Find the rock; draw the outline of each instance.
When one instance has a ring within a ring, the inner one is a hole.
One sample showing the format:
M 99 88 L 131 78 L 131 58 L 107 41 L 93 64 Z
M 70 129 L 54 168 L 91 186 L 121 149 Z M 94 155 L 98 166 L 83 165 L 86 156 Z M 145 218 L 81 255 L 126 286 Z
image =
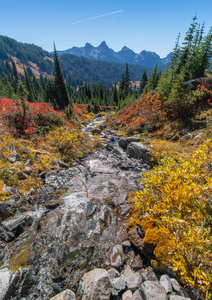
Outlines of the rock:
M 0 220 L 2 220 L 2 221 L 9 217 L 10 215 L 9 211 L 7 209 L 4 205 L 0 203 Z
M 112 285 L 113 285 L 112 294 L 113 295 L 117 296 L 120 292 L 120 291 L 124 290 L 126 285 L 125 284 L 125 280 L 121 277 L 117 278 L 116 278 L 111 281 Z
M 26 180 L 27 178 L 26 174 L 23 172 L 21 171 L 17 173 L 18 179 L 21 180 Z
M 15 163 L 17 161 L 21 161 L 21 156 L 18 154 L 16 154 L 10 157 L 8 157 L 8 159 L 11 163 Z
M 27 165 L 24 169 L 24 173 L 27 173 L 25 174 L 30 175 L 32 172 L 32 168 L 31 167 L 27 167 Z
M 111 295 L 112 289 L 112 285 L 111 285 L 109 276 L 106 270 L 97 268 L 89 272 L 84 274 L 81 282 L 80 283 L 79 288 L 77 294 L 78 297 L 83 300 L 98 300 L 96 299 L 103 300 L 109 300 Z
M 41 172 L 39 176 L 40 178 L 45 179 L 47 175 L 47 172 Z
M 59 205 L 59 203 L 54 201 L 50 201 L 46 203 L 45 204 L 44 206 L 48 209 L 52 210 L 58 207 Z
M 173 292 L 172 285 L 171 281 L 168 275 L 162 275 L 160 278 L 160 283 L 165 289 L 167 294 L 169 294 Z
M 0 241 L 0 249 L 4 249 L 6 245 L 5 244 L 4 242 Z
M 165 289 L 158 283 L 160 282 L 152 281 L 146 281 L 142 283 L 140 289 L 142 296 L 144 300 L 168 300 L 168 298 Z
M 76 300 L 76 297 L 74 292 L 68 289 L 66 289 L 66 290 L 58 294 L 50 299 L 51 300 Z
M 22 298 L 23 297 L 28 296 L 30 293 L 31 286 L 35 283 L 34 282 L 32 278 L 32 269 L 28 268 L 19 268 L 17 273 L 18 277 L 18 281 L 16 285 L 16 295 L 18 290 L 18 294 L 20 294 Z
M 33 220 L 32 216 L 28 215 L 23 215 L 19 216 L 10 220 L 6 221 L 3 222 L 4 226 L 10 231 L 17 237 L 24 231 L 26 227 L 31 226 Z
M 136 290 L 133 294 L 132 300 L 143 300 L 143 298 L 140 291 L 138 290 L 140 289 Z
M 112 279 L 116 278 L 120 276 L 120 274 L 115 268 L 111 268 L 107 271 L 108 273 L 110 278 Z
M 98 135 L 101 134 L 101 130 L 99 128 L 95 128 L 91 130 L 91 132 L 93 135 L 98 134 Z
M 122 245 L 123 248 L 131 248 L 131 242 L 128 240 L 127 240 L 123 242 Z
M 132 256 L 132 259 L 129 263 L 130 266 L 133 271 L 140 271 L 143 267 L 143 262 L 140 256 L 141 255 L 135 255 L 135 253 L 133 258 Z
M 94 116 L 97 118 L 99 118 L 103 116 L 101 115 L 103 114 L 99 113 Z
M 57 160 L 58 164 L 61 168 L 68 169 L 69 167 L 66 163 L 60 160 Z
M 129 266 L 127 266 L 123 274 L 121 275 L 122 277 L 125 281 L 128 289 L 134 292 L 135 291 L 138 289 L 142 281 L 141 278 L 140 274 L 137 272 L 134 273 Z
M 98 206 L 92 202 L 89 202 L 87 205 L 87 207 L 86 216 L 91 217 L 93 214 L 94 216 L 94 214 L 97 210 Z
M 105 129 L 106 127 L 106 125 L 105 124 L 101 124 L 100 126 L 99 124 L 99 128 L 101 131 Z
M 148 281 L 158 281 L 156 274 L 151 270 L 148 270 L 141 273 L 142 280 L 143 282 Z
M 156 127 L 153 125 L 151 125 L 144 128 L 149 132 L 152 133 L 156 130 Z
M 129 229 L 128 234 L 129 239 L 132 244 L 142 252 L 142 253 L 149 262 L 154 258 L 153 254 L 154 248 L 152 247 L 147 246 L 149 245 L 144 245 L 143 240 L 143 238 L 141 238 L 136 228 L 133 227 Z
M 138 137 L 133 136 L 131 137 L 125 138 L 121 138 L 118 142 L 119 146 L 124 149 L 127 149 L 128 145 L 133 142 L 139 142 L 140 140 L 140 138 Z
M 187 285 L 186 288 L 188 290 L 188 294 L 187 292 L 183 287 L 184 295 L 185 297 L 189 297 L 190 295 L 191 299 L 199 299 L 200 295 L 197 289 L 193 287 L 192 287 L 189 285 Z
M 185 293 L 184 295 L 184 290 L 183 288 L 178 282 L 175 278 L 171 278 L 170 280 L 172 285 L 173 291 L 178 295 L 184 297 Z
M 125 189 L 121 188 L 116 192 L 116 194 L 111 197 L 111 201 L 114 206 L 118 206 L 122 204 L 126 201 L 127 197 L 127 193 Z
M 34 164 L 32 163 L 34 163 L 32 159 L 28 159 L 25 164 L 25 166 L 32 165 Z
M 119 215 L 122 216 L 126 214 L 130 211 L 131 207 L 131 205 L 129 204 L 123 204 L 119 206 Z
M 201 132 L 195 136 L 194 139 L 196 139 L 200 137 L 203 133 L 204 132 Z
M 18 276 L 12 271 L 7 268 L 2 268 L 4 269 L 0 269 L 0 299 L 2 300 L 6 300 L 10 298 L 13 294 L 17 280 L 18 280 Z
M 169 300 L 190 300 L 190 298 L 186 298 L 178 295 L 170 295 L 169 298 Z
M 12 232 L 10 232 L 0 221 L 0 238 L 5 242 L 12 242 L 10 241 L 14 240 L 15 236 Z
M 103 205 L 101 208 L 99 215 L 99 219 L 103 222 L 106 222 L 106 218 L 109 212 L 108 206 L 107 205 Z
M 122 296 L 122 300 L 132 300 L 133 298 L 132 291 L 129 290 L 125 292 Z
M 146 162 L 148 162 L 150 159 L 150 154 L 148 152 L 148 148 L 146 146 L 139 142 L 132 142 L 127 148 L 127 152 L 131 158 L 132 157 L 138 159 L 142 159 Z
M 125 260 L 125 256 L 123 252 L 123 249 L 121 245 L 117 245 L 112 248 L 112 253 L 110 257 L 111 266 L 116 267 L 121 267 L 123 264 Z

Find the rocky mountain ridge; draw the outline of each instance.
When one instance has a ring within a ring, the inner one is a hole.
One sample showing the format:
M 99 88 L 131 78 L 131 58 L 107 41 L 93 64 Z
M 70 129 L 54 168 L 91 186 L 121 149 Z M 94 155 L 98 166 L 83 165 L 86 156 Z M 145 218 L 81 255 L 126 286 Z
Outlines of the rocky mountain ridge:
M 154 67 L 156 63 L 160 66 L 165 65 L 170 62 L 172 53 L 170 53 L 164 58 L 160 58 L 160 56 L 154 52 L 144 50 L 139 53 L 136 53 L 128 47 L 124 46 L 120 51 L 116 52 L 113 49 L 109 48 L 104 40 L 99 46 L 95 47 L 89 43 L 86 43 L 84 47 L 73 47 L 69 49 L 61 51 L 58 51 L 58 55 L 69 54 L 75 55 L 79 57 L 83 57 L 94 60 L 99 60 L 103 61 L 123 63 L 134 64 L 140 65 L 148 67 Z

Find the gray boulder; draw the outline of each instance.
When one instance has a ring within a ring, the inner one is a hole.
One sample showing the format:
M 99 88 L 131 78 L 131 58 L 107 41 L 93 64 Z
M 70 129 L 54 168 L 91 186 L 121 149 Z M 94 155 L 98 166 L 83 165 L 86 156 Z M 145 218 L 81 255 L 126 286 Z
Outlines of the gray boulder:
M 129 290 L 125 292 L 122 296 L 122 300 L 132 300 L 133 298 L 132 291 Z
M 30 175 L 32 172 L 32 168 L 28 166 L 27 165 L 24 169 L 24 173 L 27 173 L 25 174 Z
M 165 289 L 167 294 L 169 294 L 173 292 L 172 285 L 170 278 L 168 275 L 162 275 L 160 278 L 160 283 Z
M 178 295 L 170 295 L 169 298 L 169 300 L 190 300 L 190 298 L 186 298 Z
M 178 295 L 184 297 L 185 295 L 184 289 L 183 288 L 178 282 L 175 278 L 171 278 L 170 280 L 172 285 L 173 291 Z
M 122 275 L 121 275 L 122 277 L 125 281 L 128 289 L 134 292 L 135 291 L 139 288 L 140 285 L 142 280 L 141 281 L 141 277 L 139 273 L 137 272 L 134 273 L 131 269 L 130 266 L 127 266 L 127 267 Z
M 114 206 L 118 206 L 122 204 L 126 201 L 127 197 L 127 193 L 126 190 L 122 189 L 124 188 L 119 188 L 117 192 L 111 197 L 111 201 Z
M 158 281 L 156 274 L 151 270 L 146 270 L 148 271 L 145 271 L 141 273 L 142 281 Z
M 12 242 L 10 241 L 14 240 L 15 236 L 11 231 L 9 231 L 0 221 L 0 238 L 5 242 Z
M 136 290 L 133 294 L 132 300 L 143 300 L 143 298 L 141 294 L 140 290 Z
M 78 290 L 77 295 L 81 300 L 98 300 L 96 299 L 103 300 L 109 300 L 111 295 L 112 289 L 112 284 L 111 286 L 109 275 L 106 270 L 97 268 L 87 273 L 85 273 L 83 277 Z
M 58 294 L 50 299 L 51 300 L 76 300 L 76 297 L 74 292 L 68 289 L 66 289 L 66 290 Z
M 125 280 L 123 278 L 119 277 L 120 278 L 116 278 L 111 281 L 111 282 L 113 286 L 112 294 L 116 296 L 120 293 L 120 291 L 124 290 L 126 285 L 125 282 Z
M 20 235 L 25 229 L 26 228 L 32 225 L 33 221 L 33 220 L 32 216 L 28 215 L 23 215 L 19 216 L 10 220 L 4 221 L 3 224 L 7 229 L 13 233 L 16 237 Z
M 140 140 L 140 138 L 138 137 L 132 137 L 134 136 L 126 138 L 121 138 L 118 143 L 121 148 L 126 149 L 127 149 L 128 145 L 133 142 L 139 142 Z
M 148 163 L 150 160 L 151 156 L 148 151 L 148 148 L 146 146 L 139 142 L 132 142 L 127 148 L 127 153 L 128 153 L 130 157 L 138 159 L 142 159 L 145 163 Z
M 101 134 L 101 130 L 99 128 L 95 128 L 91 130 L 92 134 L 95 135 L 96 134 L 100 135 Z
M 112 279 L 116 278 L 120 276 L 120 274 L 115 268 L 111 268 L 106 272 L 108 272 L 110 279 Z
M 60 160 L 56 161 L 58 162 L 58 164 L 61 168 L 68 169 L 69 167 L 66 163 Z
M 144 300 L 168 300 L 168 298 L 165 289 L 158 283 L 160 282 L 152 281 L 144 281 L 146 282 L 142 283 L 140 289 L 142 296 Z
M 7 268 L 2 268 L 4 269 L 0 269 L 0 299 L 2 300 L 6 300 L 10 298 L 13 294 L 16 283 L 18 279 L 18 276 L 12 271 Z
M 7 209 L 4 205 L 0 203 L 0 220 L 2 220 L 2 221 L 9 217 L 10 215 L 9 211 Z
M 123 264 L 125 260 L 126 259 L 123 251 L 123 247 L 120 245 L 115 245 L 112 249 L 112 253 L 110 257 L 110 263 L 112 267 L 121 267 Z

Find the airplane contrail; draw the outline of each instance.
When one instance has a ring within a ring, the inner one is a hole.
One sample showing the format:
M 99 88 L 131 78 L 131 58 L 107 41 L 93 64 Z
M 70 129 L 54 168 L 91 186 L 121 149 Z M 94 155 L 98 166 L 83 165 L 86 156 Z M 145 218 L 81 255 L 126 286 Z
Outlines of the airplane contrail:
M 117 10 L 119 11 L 112 12 L 105 14 L 101 15 L 86 19 L 75 22 L 69 24 L 67 25 L 72 25 L 80 23 L 91 20 L 103 17 L 114 14 L 119 13 L 125 11 L 123 10 Z

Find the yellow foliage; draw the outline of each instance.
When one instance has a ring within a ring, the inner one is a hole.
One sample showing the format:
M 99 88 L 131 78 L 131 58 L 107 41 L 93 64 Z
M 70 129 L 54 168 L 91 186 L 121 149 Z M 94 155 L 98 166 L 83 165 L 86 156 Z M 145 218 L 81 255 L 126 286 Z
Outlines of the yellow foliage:
M 176 274 L 185 285 L 189 284 L 197 288 L 202 291 L 204 295 L 212 293 L 211 277 L 212 263 L 212 239 L 211 235 L 212 217 L 211 199 L 212 189 L 212 144 L 209 139 L 194 152 L 177 158 L 177 160 L 171 157 L 164 157 L 154 169 L 144 174 L 144 178 L 141 181 L 144 190 L 138 192 L 133 198 L 135 214 L 135 220 L 137 219 L 145 232 L 144 243 L 155 246 L 154 254 L 161 267 L 163 264 L 174 266 L 174 270 Z M 140 220 L 140 216 L 147 213 L 152 217 L 147 217 Z

